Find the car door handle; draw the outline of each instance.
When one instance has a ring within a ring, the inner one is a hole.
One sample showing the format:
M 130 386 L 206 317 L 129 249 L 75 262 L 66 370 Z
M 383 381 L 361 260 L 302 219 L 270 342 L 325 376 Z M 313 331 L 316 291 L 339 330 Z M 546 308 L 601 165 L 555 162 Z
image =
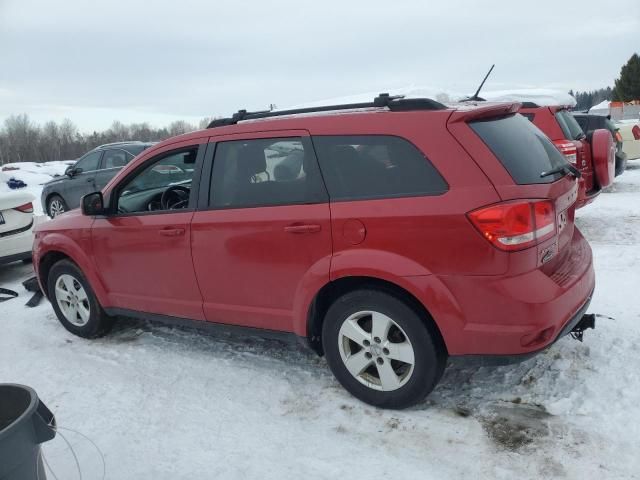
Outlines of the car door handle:
M 88 178 L 86 181 L 90 183 L 91 182 L 94 180 L 92 178 Z
M 185 233 L 185 229 L 181 228 L 165 228 L 160 230 L 159 229 L 159 234 L 164 236 L 173 237 L 182 235 Z
M 288 233 L 300 234 L 307 233 L 316 233 L 321 231 L 321 225 L 317 224 L 303 224 L 301 225 L 291 225 L 284 227 L 284 231 Z

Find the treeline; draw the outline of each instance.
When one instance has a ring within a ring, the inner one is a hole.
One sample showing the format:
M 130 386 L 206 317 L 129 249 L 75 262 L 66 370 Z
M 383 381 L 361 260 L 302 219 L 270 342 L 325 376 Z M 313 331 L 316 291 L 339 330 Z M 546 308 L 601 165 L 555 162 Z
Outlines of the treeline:
M 7 163 L 25 161 L 42 162 L 56 160 L 67 160 L 76 159 L 88 151 L 102 144 L 128 140 L 157 141 L 206 127 L 211 119 L 205 117 L 196 125 L 183 121 L 176 121 L 165 127 L 155 128 L 146 123 L 134 123 L 126 125 L 118 121 L 113 122 L 110 128 L 104 131 L 87 134 L 80 133 L 78 129 L 70 120 L 66 119 L 60 122 L 50 121 L 42 125 L 32 122 L 26 114 L 9 116 L 0 128 L 0 165 Z
M 577 92 L 570 91 L 569 93 L 575 97 L 577 103 L 575 109 L 575 110 L 584 111 L 600 103 L 605 100 L 612 100 L 613 94 L 613 89 L 610 87 L 600 89 L 582 92 L 577 91 Z

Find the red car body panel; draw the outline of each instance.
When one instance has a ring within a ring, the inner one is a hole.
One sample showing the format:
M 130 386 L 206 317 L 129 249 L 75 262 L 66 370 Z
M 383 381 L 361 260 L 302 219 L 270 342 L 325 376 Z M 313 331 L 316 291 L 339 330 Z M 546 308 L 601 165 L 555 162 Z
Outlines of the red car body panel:
M 84 217 L 77 212 L 67 213 L 38 228 L 34 248 L 36 269 L 40 270 L 43 257 L 50 252 L 62 252 L 76 261 L 89 280 L 103 307 L 126 309 L 309 335 L 309 311 L 318 292 L 330 282 L 353 277 L 369 277 L 393 283 L 415 297 L 432 316 L 442 335 L 450 355 L 487 354 L 521 354 L 540 349 L 553 340 L 555 336 L 588 299 L 595 285 L 590 247 L 573 224 L 578 187 L 570 175 L 550 184 L 517 185 L 480 138 L 465 123 L 472 117 L 506 114 L 519 105 L 485 105 L 433 111 L 365 111 L 251 121 L 184 135 L 149 148 L 123 169 L 103 190 L 105 199 L 130 172 L 159 153 L 181 146 L 236 139 L 329 135 L 395 135 L 407 139 L 423 152 L 448 183 L 448 192 L 438 195 L 249 208 L 210 209 L 101 218 Z M 552 200 L 560 226 L 553 237 L 536 246 L 517 252 L 500 251 L 479 234 L 467 217 L 469 211 L 495 203 L 520 198 Z M 166 237 L 158 233 L 167 228 L 185 230 L 179 237 Z M 301 232 L 286 231 L 291 226 L 313 227 Z

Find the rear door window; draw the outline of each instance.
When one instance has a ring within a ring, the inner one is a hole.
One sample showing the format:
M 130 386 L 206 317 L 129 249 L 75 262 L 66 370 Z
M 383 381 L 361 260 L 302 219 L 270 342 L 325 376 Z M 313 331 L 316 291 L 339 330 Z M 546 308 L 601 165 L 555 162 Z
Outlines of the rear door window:
M 313 142 L 317 153 L 320 166 L 331 200 L 355 200 L 444 194 L 448 189 L 448 185 L 440 174 L 424 155 L 410 141 L 394 136 L 372 135 L 362 136 L 313 136 Z
M 543 132 L 521 115 L 517 114 L 511 116 L 475 121 L 468 124 L 483 141 L 495 155 L 517 184 L 536 184 L 551 183 L 563 177 L 564 173 L 541 177 L 541 173 L 567 163 L 564 157 Z
M 218 143 L 215 151 L 209 204 L 216 208 L 236 208 L 259 207 L 326 202 L 326 194 L 309 139 L 300 137 L 290 137 L 226 141 Z
M 107 169 L 121 167 L 125 166 L 133 157 L 130 153 L 124 150 L 116 149 L 105 150 L 102 161 L 102 168 Z

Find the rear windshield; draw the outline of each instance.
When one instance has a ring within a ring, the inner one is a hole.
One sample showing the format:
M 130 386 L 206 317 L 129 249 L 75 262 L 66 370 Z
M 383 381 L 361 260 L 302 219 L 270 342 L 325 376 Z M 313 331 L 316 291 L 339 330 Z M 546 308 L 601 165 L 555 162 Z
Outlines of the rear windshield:
M 517 184 L 536 184 L 551 183 L 561 178 L 565 175 L 562 173 L 541 177 L 541 173 L 545 172 L 567 163 L 564 157 L 543 132 L 519 113 L 511 116 L 469 122 L 469 125 L 484 142 L 499 160 Z
M 561 110 L 556 112 L 555 116 L 561 128 L 566 139 L 572 140 L 576 140 L 584 136 L 584 132 L 581 127 L 572 114 L 565 110 Z

